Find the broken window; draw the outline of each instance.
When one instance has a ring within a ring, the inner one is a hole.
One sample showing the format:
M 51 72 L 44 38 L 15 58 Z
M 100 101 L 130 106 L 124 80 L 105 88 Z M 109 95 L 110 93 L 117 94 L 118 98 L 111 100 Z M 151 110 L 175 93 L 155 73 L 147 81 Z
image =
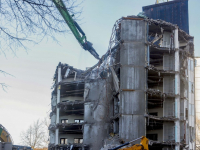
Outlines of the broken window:
M 68 144 L 68 139 L 66 138 L 60 138 L 60 144 Z
M 113 128 L 114 134 L 118 134 L 119 132 L 119 118 L 118 118 L 114 120 Z
M 81 138 L 74 138 L 74 143 L 83 143 L 83 139 Z
M 188 118 L 188 110 L 189 109 L 185 108 L 185 113 L 186 121 Z
M 61 119 L 61 123 L 68 123 L 68 119 Z

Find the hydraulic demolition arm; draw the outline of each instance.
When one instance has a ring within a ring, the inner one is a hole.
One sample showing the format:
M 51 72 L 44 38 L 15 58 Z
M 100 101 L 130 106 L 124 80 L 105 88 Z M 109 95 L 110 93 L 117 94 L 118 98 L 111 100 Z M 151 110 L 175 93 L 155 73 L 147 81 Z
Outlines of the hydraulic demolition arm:
M 82 29 L 80 27 L 75 20 L 74 21 L 72 17 L 69 13 L 63 1 L 61 0 L 52 0 L 56 6 L 62 16 L 72 32 L 84 50 L 88 50 L 96 59 L 100 59 L 99 56 L 95 50 L 92 46 L 92 43 L 88 41 L 87 40 L 86 36 Z
M 146 137 L 142 136 L 142 137 L 129 142 L 123 144 L 112 149 L 108 149 L 110 150 L 149 150 L 148 147 L 148 141 L 149 141 Z M 141 139 L 141 140 L 140 144 L 137 144 L 124 148 L 123 149 L 122 147 L 123 147 L 130 144 L 135 141 L 138 140 L 140 139 Z M 122 149 L 119 149 L 121 148 L 122 148 Z

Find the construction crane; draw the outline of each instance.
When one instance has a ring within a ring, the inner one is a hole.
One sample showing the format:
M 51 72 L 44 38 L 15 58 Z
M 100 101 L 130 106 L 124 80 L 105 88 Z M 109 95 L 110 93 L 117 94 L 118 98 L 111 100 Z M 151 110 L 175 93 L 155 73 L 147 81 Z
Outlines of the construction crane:
M 92 43 L 88 41 L 87 40 L 87 39 L 85 34 L 81 28 L 77 23 L 72 17 L 69 13 L 63 1 L 61 0 L 52 0 L 56 6 L 63 18 L 76 38 L 84 50 L 86 50 L 90 52 L 96 59 L 100 59 L 98 54 L 92 46 Z
M 150 150 L 148 148 L 148 144 L 149 140 L 144 136 L 143 136 L 139 138 L 123 144 L 112 149 L 108 149 L 111 150 Z M 133 142 L 137 140 L 139 140 L 140 138 L 141 140 L 140 144 L 135 144 L 131 146 L 124 148 L 121 147 L 127 146 L 125 145 L 129 145 Z M 122 148 L 123 149 L 119 149 L 121 148 Z

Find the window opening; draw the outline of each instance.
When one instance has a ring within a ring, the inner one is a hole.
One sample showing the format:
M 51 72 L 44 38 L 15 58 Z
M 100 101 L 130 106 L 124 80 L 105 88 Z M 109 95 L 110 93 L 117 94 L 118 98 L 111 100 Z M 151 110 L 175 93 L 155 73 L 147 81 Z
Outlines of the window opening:
M 61 123 L 68 123 L 68 119 L 61 119 Z
M 74 138 L 74 143 L 83 143 L 83 139 L 81 138 Z
M 68 144 L 68 139 L 66 138 L 60 138 L 60 144 Z
M 85 121 L 82 119 L 75 119 L 74 122 L 77 123 L 83 123 Z

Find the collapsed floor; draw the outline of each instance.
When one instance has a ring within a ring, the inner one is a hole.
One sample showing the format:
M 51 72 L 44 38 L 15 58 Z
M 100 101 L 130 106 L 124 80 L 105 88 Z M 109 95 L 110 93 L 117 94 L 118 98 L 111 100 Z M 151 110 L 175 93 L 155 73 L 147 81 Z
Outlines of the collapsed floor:
M 194 150 L 194 124 L 195 120 L 194 113 L 194 52 L 193 37 L 181 30 L 176 25 L 160 20 L 156 20 L 140 18 L 133 16 L 128 16 L 120 19 L 115 23 L 110 41 L 109 49 L 97 64 L 85 71 L 76 69 L 66 64 L 59 64 L 54 77 L 55 81 L 52 94 L 52 101 L 51 124 L 49 128 L 50 132 L 50 142 L 49 149 L 61 148 L 66 149 L 74 148 L 75 149 L 99 149 L 106 150 L 142 136 L 146 136 L 150 141 L 149 149 L 162 149 L 166 148 L 171 149 L 175 148 L 180 149 L 188 147 Z

